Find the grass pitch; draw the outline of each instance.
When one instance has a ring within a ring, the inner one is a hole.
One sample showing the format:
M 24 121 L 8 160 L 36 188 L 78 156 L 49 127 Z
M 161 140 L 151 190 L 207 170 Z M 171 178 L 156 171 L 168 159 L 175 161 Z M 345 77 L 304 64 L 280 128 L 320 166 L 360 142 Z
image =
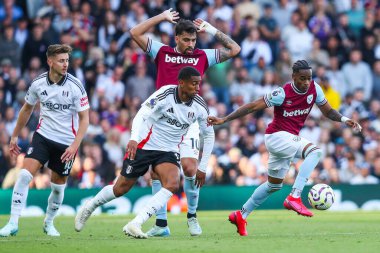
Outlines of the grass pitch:
M 290 211 L 272 211 L 260 210 L 250 215 L 248 219 L 248 227 L 249 237 L 240 237 L 236 232 L 235 227 L 227 221 L 228 211 L 199 212 L 198 217 L 204 233 L 199 237 L 191 237 L 188 233 L 185 214 L 168 217 L 172 235 L 167 238 L 132 239 L 123 234 L 122 227 L 134 216 L 96 216 L 90 218 L 84 230 L 80 233 L 74 232 L 74 217 L 57 217 L 55 222 L 56 228 L 61 232 L 61 237 L 57 238 L 48 237 L 42 231 L 43 217 L 33 218 L 21 218 L 18 236 L 0 239 L 0 253 L 79 253 L 86 252 L 127 253 L 131 252 L 144 253 L 152 252 L 156 253 L 209 252 L 223 253 L 248 252 L 252 253 L 269 252 L 291 253 L 320 252 L 327 253 L 380 252 L 380 212 L 323 212 L 314 210 L 315 214 L 313 218 L 301 217 Z M 144 225 L 143 230 L 147 231 L 154 222 L 153 217 Z M 0 215 L 0 226 L 4 225 L 9 217 Z

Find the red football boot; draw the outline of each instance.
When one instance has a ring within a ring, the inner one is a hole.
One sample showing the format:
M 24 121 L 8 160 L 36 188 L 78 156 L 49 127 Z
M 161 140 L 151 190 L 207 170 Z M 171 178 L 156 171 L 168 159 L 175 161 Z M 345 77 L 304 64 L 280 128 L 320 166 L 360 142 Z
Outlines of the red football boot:
M 229 221 L 233 224 L 235 224 L 237 228 L 237 232 L 242 236 L 247 236 L 248 234 L 246 227 L 247 223 L 245 219 L 244 220 L 240 211 L 233 211 L 229 216 Z
M 290 195 L 285 199 L 285 200 L 283 204 L 286 209 L 291 210 L 292 210 L 303 216 L 312 217 L 313 215 L 313 213 L 308 210 L 304 205 L 300 197 L 299 198 L 295 198 Z

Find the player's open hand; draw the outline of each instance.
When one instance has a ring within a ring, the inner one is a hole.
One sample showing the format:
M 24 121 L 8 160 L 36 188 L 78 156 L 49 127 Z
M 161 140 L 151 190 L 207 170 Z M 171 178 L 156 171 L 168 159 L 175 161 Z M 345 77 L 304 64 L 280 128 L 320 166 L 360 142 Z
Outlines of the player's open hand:
M 357 122 L 351 119 L 350 119 L 346 121 L 345 124 L 352 128 L 352 129 L 356 131 L 361 132 L 362 128 L 360 124 Z
M 195 182 L 195 186 L 199 188 L 203 186 L 205 182 L 206 174 L 207 173 L 200 171 L 198 168 L 196 175 Z
M 134 160 L 136 154 L 137 146 L 137 142 L 133 140 L 130 140 L 127 145 L 126 153 L 128 154 L 128 158 L 131 160 Z
M 79 146 L 74 143 L 67 148 L 66 149 L 64 153 L 62 154 L 61 159 L 62 163 L 66 163 L 74 159 L 77 151 Z
M 205 21 L 199 18 L 195 19 L 197 20 L 193 20 L 193 23 L 196 27 L 198 32 L 204 32 L 205 30 L 205 26 L 207 26 L 208 22 Z
M 225 121 L 223 118 L 219 118 L 214 116 L 209 116 L 207 120 L 208 124 L 213 125 L 220 125 L 226 122 Z
M 164 18 L 167 21 L 173 24 L 174 24 L 178 23 L 176 22 L 179 18 L 179 13 L 177 11 L 173 11 L 171 7 L 170 9 L 169 9 L 165 11 L 161 14 Z
M 11 154 L 11 155 L 15 156 L 15 157 L 19 155 L 20 153 L 21 148 L 19 147 L 17 143 L 18 143 L 18 137 L 11 137 L 9 148 L 9 150 Z

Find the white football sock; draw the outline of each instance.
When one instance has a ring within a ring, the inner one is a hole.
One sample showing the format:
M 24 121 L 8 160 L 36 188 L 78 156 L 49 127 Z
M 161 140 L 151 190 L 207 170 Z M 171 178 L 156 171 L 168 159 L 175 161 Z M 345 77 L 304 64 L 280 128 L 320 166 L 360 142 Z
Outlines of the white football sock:
M 160 191 L 155 194 L 148 202 L 131 222 L 134 223 L 141 225 L 147 221 L 152 215 L 156 214 L 156 213 L 162 206 L 166 204 L 173 194 L 173 193 L 166 189 L 162 187 Z
M 48 206 L 47 206 L 45 222 L 48 223 L 52 223 L 63 201 L 64 197 L 64 192 L 66 185 L 67 184 L 57 184 L 51 183 L 51 191 L 50 195 L 48 199 Z
M 116 198 L 116 197 L 113 190 L 114 185 L 109 185 L 107 186 L 106 186 L 92 199 L 88 202 L 87 206 L 90 210 L 92 212 L 99 206 L 100 206 Z
M 22 210 L 26 204 L 27 194 L 28 196 L 29 183 L 33 180 L 33 176 L 28 170 L 24 169 L 23 168 L 20 172 L 14 187 L 13 190 L 11 206 L 11 214 L 9 222 L 16 224 L 18 224 L 18 221 Z

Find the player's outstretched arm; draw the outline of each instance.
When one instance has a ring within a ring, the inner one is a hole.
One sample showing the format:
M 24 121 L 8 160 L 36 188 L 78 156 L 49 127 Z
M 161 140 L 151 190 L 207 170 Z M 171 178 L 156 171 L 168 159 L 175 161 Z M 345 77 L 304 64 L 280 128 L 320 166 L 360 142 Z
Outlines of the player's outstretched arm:
M 84 137 L 86 132 L 89 125 L 89 109 L 86 109 L 86 110 L 78 112 L 79 120 L 79 124 L 77 133 L 75 138 L 73 142 L 65 151 L 62 155 L 60 160 L 64 163 L 65 163 L 73 159 Z
M 145 34 L 150 28 L 164 21 L 167 21 L 174 24 L 177 22 L 175 21 L 179 19 L 179 14 L 177 11 L 173 11 L 172 8 L 171 8 L 151 18 L 137 25 L 130 30 L 130 34 L 132 39 L 138 44 L 140 48 L 146 51 L 147 48 L 148 38 Z
M 20 110 L 16 125 L 13 131 L 10 142 L 9 149 L 11 155 L 17 156 L 20 152 L 21 148 L 17 145 L 18 139 L 19 134 L 22 129 L 27 123 L 33 111 L 35 105 L 31 105 L 27 103 L 24 103 L 24 104 Z
M 238 55 L 241 50 L 241 47 L 233 40 L 228 36 L 222 32 L 218 30 L 213 26 L 206 21 L 205 21 L 201 19 L 197 19 L 193 21 L 193 22 L 198 29 L 199 32 L 203 32 L 205 31 L 214 36 L 214 37 L 225 47 L 219 50 L 220 54 L 220 62 L 223 62 L 229 59 Z
M 331 120 L 345 123 L 348 126 L 355 130 L 360 132 L 362 129 L 361 125 L 357 122 L 344 116 L 334 109 L 331 106 L 327 101 L 324 105 L 320 106 L 319 107 L 324 116 L 330 119 Z
M 262 110 L 268 107 L 266 103 L 265 102 L 263 96 L 255 101 L 244 105 L 240 107 L 236 110 L 230 114 L 225 117 L 221 118 L 210 116 L 208 118 L 208 123 L 214 125 L 219 125 L 227 122 L 244 116 L 250 113 L 257 111 Z

